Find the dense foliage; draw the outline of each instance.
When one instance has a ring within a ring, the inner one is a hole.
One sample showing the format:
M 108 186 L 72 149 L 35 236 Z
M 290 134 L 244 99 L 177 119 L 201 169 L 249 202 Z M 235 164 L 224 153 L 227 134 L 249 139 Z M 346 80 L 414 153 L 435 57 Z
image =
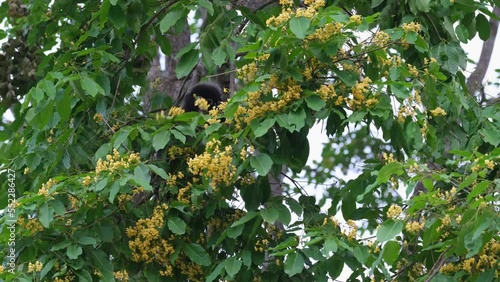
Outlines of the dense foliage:
M 1 3 L 0 16 L 7 28 L 0 35 L 4 40 L 0 57 L 0 111 L 14 116 L 2 119 L 0 138 L 1 180 L 0 255 L 5 258 L 0 276 L 5 281 L 321 281 L 337 278 L 345 268 L 350 281 L 491 281 L 499 278 L 499 214 L 500 110 L 498 105 L 481 105 L 467 89 L 463 71 L 468 60 L 460 44 L 476 36 L 487 39 L 490 33 L 487 17 L 495 1 L 366 0 L 362 1 L 306 0 L 303 5 L 283 0 L 254 12 L 224 0 L 153 1 L 149 0 L 31 1 L 11 0 Z M 224 63 L 237 66 L 239 88 L 232 99 L 207 113 L 184 113 L 164 94 L 152 88 L 146 73 L 159 51 L 177 58 L 176 76 L 184 80 L 200 62 L 213 76 Z M 308 131 L 320 121 L 330 139 L 316 167 L 305 166 L 309 155 Z M 165 34 L 182 33 L 187 17 L 197 40 L 174 55 Z M 286 187 L 281 195 L 272 195 L 268 174 L 278 178 L 284 164 L 288 170 Z M 299 175 L 326 192 L 321 200 L 307 194 L 297 181 Z M 355 179 L 345 182 L 333 175 L 339 168 L 345 172 L 354 166 L 361 172 Z M 153 113 L 145 114 L 142 105 L 145 94 L 153 90 Z M 198 24 L 205 13 L 204 25 Z

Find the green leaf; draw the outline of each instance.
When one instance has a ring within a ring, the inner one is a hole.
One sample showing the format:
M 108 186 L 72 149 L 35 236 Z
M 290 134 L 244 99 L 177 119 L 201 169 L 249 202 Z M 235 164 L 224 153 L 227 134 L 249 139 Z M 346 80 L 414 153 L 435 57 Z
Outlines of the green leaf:
M 188 256 L 193 262 L 202 266 L 208 266 L 212 263 L 208 254 L 199 244 L 191 243 L 189 244 L 184 245 L 184 250 Z
M 181 219 L 177 217 L 172 217 L 174 218 L 169 218 L 167 225 L 168 227 L 174 234 L 181 235 L 185 234 L 186 228 L 186 223 Z
M 260 176 L 266 176 L 270 170 L 272 166 L 273 163 L 271 158 L 266 154 L 262 153 L 254 157 L 251 157 L 250 162 L 251 166 L 255 169 Z
M 43 268 L 40 272 L 40 279 L 44 278 L 47 273 L 52 269 L 57 262 L 59 260 L 55 259 L 52 259 L 52 260 L 46 263 L 44 263 Z
M 249 211 L 242 217 L 231 225 L 231 227 L 235 227 L 244 224 L 252 219 L 257 216 L 257 213 L 253 211 Z
M 485 180 L 474 186 L 474 187 L 471 191 L 467 196 L 467 201 L 469 201 L 469 202 L 479 195 L 482 194 L 485 189 L 489 186 L 491 182 L 487 180 Z
M 95 245 L 97 242 L 95 238 L 94 237 L 90 237 L 86 236 L 84 237 L 82 237 L 78 239 L 78 243 L 80 243 L 82 245 Z
M 384 246 L 383 258 L 385 262 L 391 265 L 398 259 L 400 250 L 401 250 L 401 246 L 398 242 L 394 241 L 388 241 Z
M 206 277 L 206 281 L 204 282 L 210 282 L 214 281 L 221 272 L 225 265 L 224 263 L 220 263 L 215 268 L 211 273 L 211 274 Z
M 468 38 L 469 34 L 467 27 L 466 28 L 463 24 L 459 24 L 455 27 L 455 31 L 459 40 L 464 43 L 466 43 L 468 42 Z
M 485 141 L 491 144 L 496 147 L 500 144 L 500 130 L 497 126 L 492 123 L 486 120 L 483 124 L 483 128 L 479 132 Z
M 224 265 L 225 265 L 225 269 L 227 273 L 228 274 L 232 277 L 234 277 L 240 270 L 243 262 L 235 257 L 231 257 L 231 258 L 226 259 Z
M 156 150 L 154 151 L 158 151 L 165 148 L 166 144 L 168 144 L 170 140 L 170 131 L 166 130 L 167 129 L 162 129 L 161 131 L 154 135 L 152 142 L 153 148 Z
M 403 222 L 398 220 L 399 221 L 395 221 L 391 219 L 389 219 L 381 225 L 377 232 L 377 239 L 382 243 L 394 238 L 397 235 L 403 230 Z
M 170 180 L 170 178 L 169 176 L 163 168 L 160 168 L 154 165 L 150 164 L 146 165 L 150 170 L 161 177 L 166 180 Z
M 99 90 L 101 89 L 103 93 L 103 91 L 102 89 L 94 80 L 87 76 L 83 76 L 81 82 L 82 87 L 85 91 L 88 94 L 93 97 L 94 97 L 100 92 Z
M 285 273 L 289 275 L 291 277 L 303 271 L 305 262 L 303 257 L 300 253 L 296 252 L 292 252 L 294 253 L 289 254 L 284 265 L 284 269 Z
M 279 213 L 277 209 L 274 205 L 270 205 L 270 206 L 260 211 L 260 214 L 264 220 L 272 224 L 274 224 L 279 217 Z
M 430 0 L 414 0 L 416 1 L 416 5 L 417 9 L 423 12 L 427 12 L 426 13 L 430 11 Z
M 109 9 L 108 16 L 113 25 L 118 29 L 120 29 L 124 27 L 126 23 L 126 20 L 124 12 L 121 6 L 119 5 L 114 5 L 109 7 Z
M 478 32 L 480 39 L 484 41 L 488 40 L 489 39 L 491 30 L 490 29 L 490 25 L 488 19 L 481 13 L 479 13 L 476 17 L 476 28 Z
M 253 120 L 250 125 L 250 126 L 254 132 L 255 137 L 259 137 L 265 135 L 271 127 L 275 124 L 275 120 L 273 118 L 269 118 L 261 122 L 258 120 Z
M 183 15 L 183 11 L 180 9 L 170 11 L 160 22 L 160 25 L 159 25 L 161 33 L 165 33 L 180 20 Z
M 134 170 L 134 175 L 132 178 L 135 183 L 144 188 L 144 190 L 149 191 L 153 191 L 153 188 L 152 188 L 150 183 L 151 179 L 151 177 L 149 173 L 149 169 L 143 164 L 139 164 Z
M 191 71 L 197 64 L 199 59 L 199 50 L 195 49 L 192 49 L 182 56 L 176 69 L 176 75 L 179 79 L 184 77 L 188 75 Z
M 41 89 L 37 87 L 38 88 L 33 88 L 32 92 L 31 90 L 31 95 L 36 102 L 39 103 L 44 97 L 44 91 Z
M 214 64 L 215 64 L 218 66 L 220 66 L 226 62 L 227 53 L 219 46 L 212 52 L 212 59 L 214 60 Z
M 227 236 L 230 238 L 235 239 L 241 235 L 244 228 L 244 225 L 238 225 L 240 226 L 232 227 L 227 228 Z
M 385 1 L 383 0 L 372 0 L 371 3 L 371 7 L 372 9 L 377 7 Z
M 69 94 L 65 93 L 60 95 L 56 101 L 56 106 L 55 104 L 58 113 L 61 118 L 62 123 L 63 122 L 68 120 L 70 116 L 72 111 L 72 107 L 71 102 L 72 98 Z
M 210 1 L 206 0 L 198 0 L 198 4 L 202 7 L 206 9 L 209 15 L 212 16 L 214 14 L 214 10 L 213 5 Z
M 186 141 L 186 137 L 183 133 L 179 131 L 174 129 L 174 130 L 171 131 L 172 135 L 174 135 L 175 138 L 180 141 L 181 141 L 184 145 Z
M 322 252 L 325 257 L 328 257 L 330 252 L 337 252 L 338 248 L 337 240 L 334 238 L 327 238 L 324 243 L 323 246 Z
M 446 44 L 448 43 L 441 43 L 435 46 L 431 50 L 431 56 L 437 59 L 438 63 L 440 64 L 442 69 L 446 70 L 452 74 L 456 74 L 461 66 L 460 61 L 460 56 L 467 57 L 463 54 L 463 50 L 458 43 L 456 45 L 452 43 Z
M 126 143 L 128 137 L 130 133 L 130 128 L 126 127 L 125 127 L 121 129 L 116 133 L 115 133 L 112 139 L 113 143 L 113 147 L 116 148 L 120 147 L 122 144 Z
M 405 99 L 409 97 L 410 93 L 409 89 L 404 85 L 400 84 L 392 84 L 391 83 L 390 88 L 392 92 L 396 97 L 401 99 Z
M 117 181 L 113 183 L 110 189 L 109 195 L 108 199 L 110 203 L 114 203 L 113 202 L 116 196 L 120 190 L 120 185 L 118 181 Z
M 472 173 L 466 177 L 464 181 L 459 184 L 458 188 L 461 190 L 466 187 L 470 185 L 477 180 L 478 175 L 477 172 L 474 172 Z
M 277 203 L 276 207 L 278 211 L 279 215 L 279 216 L 278 220 L 285 225 L 289 225 L 289 224 L 291 221 L 291 213 L 289 209 L 284 205 L 281 203 Z
M 358 76 L 352 72 L 335 69 L 334 70 L 335 74 L 339 77 L 341 81 L 345 83 L 348 87 L 351 87 L 355 85 L 358 80 Z
M 324 108 L 326 105 L 325 101 L 320 97 L 317 95 L 312 95 L 307 97 L 306 97 L 305 101 L 306 101 L 308 107 L 313 110 L 316 111 L 318 111 Z
M 53 207 L 49 206 L 47 202 L 46 202 L 42 204 L 39 209 L 39 220 L 43 227 L 48 228 L 50 227 L 50 225 L 54 218 L 54 211 Z
M 82 248 L 78 245 L 73 245 L 75 244 L 71 245 L 67 248 L 66 255 L 71 259 L 77 259 L 82 253 Z
M 395 162 L 385 164 L 379 172 L 378 176 L 377 177 L 377 183 L 384 183 L 388 181 L 392 176 L 393 174 L 400 175 L 404 173 L 403 165 L 399 163 Z
M 306 113 L 304 109 L 303 108 L 299 108 L 299 110 L 293 111 L 288 113 L 288 115 L 287 119 L 290 126 L 290 128 L 286 128 L 292 131 L 298 131 L 304 127 L 305 125 L 306 117 Z
M 290 29 L 295 35 L 298 39 L 304 39 L 306 36 L 306 32 L 310 25 L 310 20 L 304 17 L 301 17 L 297 18 L 292 18 L 290 21 Z
M 369 255 L 368 247 L 366 246 L 360 245 L 362 246 L 355 247 L 353 251 L 353 254 L 356 259 L 362 264 L 365 264 L 370 254 Z
M 51 251 L 55 251 L 67 248 L 70 244 L 71 246 L 71 242 L 67 241 L 64 241 L 57 243 L 50 248 Z
M 52 81 L 45 79 L 40 82 L 41 89 L 42 88 L 45 93 L 49 98 L 54 99 L 56 96 L 56 89 L 54 84 Z

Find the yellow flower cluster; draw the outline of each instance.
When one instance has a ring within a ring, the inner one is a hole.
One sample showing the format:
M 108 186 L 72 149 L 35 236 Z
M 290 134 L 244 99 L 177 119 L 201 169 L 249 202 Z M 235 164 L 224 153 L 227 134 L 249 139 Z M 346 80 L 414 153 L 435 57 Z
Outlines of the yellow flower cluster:
M 114 272 L 114 276 L 116 280 L 120 281 L 124 281 L 125 282 L 129 281 L 129 276 L 126 270 L 121 270 L 123 271 L 118 271 Z
M 355 221 L 350 219 L 347 222 L 348 227 L 347 231 L 349 232 L 346 234 L 349 240 L 355 240 L 357 235 L 358 226 L 357 226 Z
M 195 106 L 198 106 L 199 109 L 203 111 L 208 111 L 209 107 L 209 104 L 207 100 L 201 97 L 197 97 L 197 99 L 195 101 Z
M 315 92 L 319 94 L 322 100 L 326 102 L 330 101 L 334 101 L 335 105 L 340 105 L 343 103 L 344 99 L 342 96 L 338 96 L 332 84 L 327 84 L 329 85 L 321 85 L 319 89 L 315 91 Z
M 356 110 L 365 107 L 370 107 L 374 105 L 378 102 L 378 100 L 374 98 L 366 99 L 365 94 L 366 93 L 368 92 L 370 87 L 371 79 L 367 77 L 365 77 L 361 82 L 357 82 L 351 89 L 352 91 L 353 97 L 347 101 L 348 106 L 353 110 Z
M 188 185 L 178 190 L 177 200 L 186 204 L 189 204 L 191 201 L 191 196 L 189 193 L 189 192 L 191 189 L 191 185 L 189 182 Z
M 480 273 L 490 269 L 496 269 L 496 277 L 498 277 L 498 272 L 500 253 L 500 243 L 495 239 L 491 239 L 485 246 L 483 250 L 478 254 L 472 257 L 468 258 L 460 259 L 455 263 L 447 263 L 440 268 L 440 272 L 445 275 L 453 275 L 457 272 L 462 270 L 467 272 L 471 274 Z
M 257 73 L 257 66 L 255 62 L 253 62 L 243 66 L 237 70 L 238 78 L 240 78 L 244 83 L 248 83 L 249 81 L 253 81 Z
M 120 208 L 124 208 L 124 205 L 132 200 L 132 198 L 136 195 L 144 192 L 145 191 L 143 187 L 134 187 L 132 191 L 132 195 L 128 194 L 120 194 L 118 197 L 118 203 L 120 207 Z
M 353 15 L 349 18 L 349 22 L 352 23 L 354 23 L 358 25 L 360 25 L 362 22 L 362 17 L 359 15 Z
M 378 31 L 373 38 L 373 41 L 375 45 L 382 47 L 386 47 L 390 40 L 390 35 L 383 31 Z
M 181 274 L 182 274 L 188 277 L 187 281 L 200 282 L 201 282 L 205 281 L 204 272 L 200 265 L 197 264 L 189 261 L 188 260 L 185 256 L 180 258 L 182 259 L 177 259 L 175 263 L 177 268 L 180 269 Z
M 101 113 L 96 113 L 93 117 L 94 121 L 97 123 L 99 123 L 103 121 L 103 117 Z
M 160 110 L 162 111 L 156 113 L 155 118 L 157 121 L 165 119 L 165 114 L 164 110 Z
M 325 0 L 307 0 L 303 2 L 307 7 L 305 8 L 301 7 L 293 11 L 291 7 L 294 1 L 284 0 L 279 2 L 282 6 L 282 12 L 277 16 L 273 16 L 269 18 L 266 22 L 266 26 L 272 26 L 277 27 L 284 23 L 289 21 L 293 17 L 300 17 L 313 18 L 317 13 L 319 9 L 325 6 Z
M 4 268 L 1 264 L 0 266 L 0 274 L 1 274 L 4 272 Z
M 396 162 L 397 161 L 394 157 L 393 153 L 387 154 L 385 151 L 382 155 L 382 157 L 384 161 L 385 164 L 390 163 Z
M 28 268 L 28 273 L 36 272 L 40 272 L 42 270 L 43 266 L 43 265 L 40 261 L 36 261 L 34 264 L 30 262 L 29 261 Z
M 427 65 L 431 63 L 437 63 L 437 60 L 435 58 L 431 57 L 430 59 L 424 58 L 424 65 Z
M 218 140 L 214 139 L 206 143 L 205 153 L 199 155 L 195 155 L 195 157 L 188 160 L 189 171 L 195 175 L 204 175 L 209 178 L 211 178 L 212 183 L 211 184 L 214 190 L 217 186 L 221 184 L 229 185 L 233 180 L 236 173 L 236 167 L 232 164 L 233 160 L 232 146 L 226 146 L 221 150 L 222 143 Z
M 264 88 L 259 91 L 254 92 L 250 92 L 245 100 L 249 105 L 246 107 L 240 106 L 237 110 L 234 116 L 234 120 L 236 128 L 242 128 L 245 124 L 249 124 L 253 120 L 265 115 L 267 113 L 271 112 L 275 113 L 280 111 L 292 102 L 301 98 L 302 88 L 294 81 L 289 80 L 285 89 L 280 91 L 272 101 L 262 102 L 261 96 L 270 87 L 275 87 L 278 89 L 283 89 L 275 85 L 263 85 Z
M 416 221 L 410 221 L 406 224 L 405 228 L 409 233 L 414 234 L 415 234 L 423 230 L 425 226 L 425 218 L 422 218 L 420 222 Z
M 338 220 L 336 219 L 332 216 L 328 217 L 325 217 L 323 221 L 323 224 L 321 225 L 327 225 L 328 223 L 332 223 L 334 227 L 337 227 L 338 225 Z
M 433 110 L 430 110 L 432 116 L 445 116 L 447 114 L 442 108 L 438 107 Z
M 486 167 L 490 170 L 493 170 L 495 167 L 495 162 L 491 160 L 485 160 L 484 162 Z
M 419 92 L 415 89 L 414 89 L 411 94 L 401 105 L 398 111 L 398 117 L 397 117 L 399 122 L 404 123 L 406 117 L 410 117 L 414 118 L 416 116 L 418 108 L 422 107 L 421 98 Z
M 265 252 L 263 251 L 267 250 L 267 245 L 269 244 L 269 240 L 265 239 L 261 239 L 263 240 L 257 240 L 254 247 L 254 250 L 258 252 Z
M 215 230 L 224 230 L 233 223 L 238 220 L 245 215 L 245 211 L 239 209 L 235 209 L 233 213 L 225 213 L 224 216 L 220 217 L 216 216 L 210 217 L 210 218 L 207 225 L 207 236 L 210 237 Z
M 97 175 L 104 171 L 114 172 L 119 169 L 125 168 L 129 168 L 131 164 L 139 163 L 140 157 L 138 153 L 133 153 L 127 156 L 121 156 L 117 149 L 114 147 L 112 155 L 106 155 L 106 160 L 100 159 L 98 160 L 95 171 Z
M 321 28 L 316 29 L 313 33 L 308 36 L 307 39 L 311 41 L 316 39 L 322 42 L 325 42 L 330 39 L 333 35 L 340 34 L 342 30 L 343 26 L 343 24 L 338 22 L 331 22 L 326 24 Z
M 74 275 L 70 275 L 68 274 L 66 275 L 62 278 L 58 277 L 54 278 L 53 282 L 70 282 L 74 280 L 75 276 Z
M 49 179 L 46 183 L 42 184 L 42 186 L 39 190 L 37 194 L 40 195 L 44 195 L 46 197 L 50 196 L 49 195 L 49 189 L 53 187 L 53 186 L 58 183 L 52 179 Z
M 26 224 L 24 220 L 25 219 L 19 218 L 17 221 L 18 224 L 26 230 L 29 230 L 30 237 L 31 236 L 44 230 L 44 228 L 41 224 L 38 219 L 35 218 L 31 219 L 28 220 Z
M 71 208 L 74 210 L 75 210 L 79 207 L 80 203 L 80 200 L 76 197 L 72 195 L 69 195 L 68 198 L 71 204 Z
M 126 228 L 126 233 L 129 238 L 128 246 L 132 252 L 132 260 L 138 262 L 144 262 L 147 264 L 152 262 L 156 262 L 163 265 L 167 264 L 169 261 L 169 256 L 174 253 L 174 247 L 166 240 L 160 237 L 160 230 L 164 225 L 164 214 L 168 207 L 166 204 L 155 206 L 152 216 L 149 218 L 139 219 L 135 226 Z
M 92 182 L 92 178 L 90 176 L 86 176 L 82 181 L 82 184 L 85 186 L 89 186 Z
M 169 109 L 168 116 L 175 117 L 184 113 L 185 111 L 185 110 L 179 107 L 175 106 L 174 106 Z
M 420 32 L 421 28 L 421 25 L 418 23 L 412 22 L 408 22 L 410 23 L 404 23 L 402 26 L 403 29 L 405 33 L 412 32 Z
M 220 113 L 227 103 L 228 102 L 224 102 L 221 109 L 221 105 L 219 105 L 209 110 L 210 119 L 208 119 L 206 125 L 205 123 L 205 128 L 206 128 L 211 124 L 220 123 L 221 121 L 219 117 L 219 113 Z
M 388 210 L 387 213 L 387 217 L 393 219 L 395 219 L 399 217 L 400 216 L 402 212 L 402 208 L 400 206 L 392 204 Z

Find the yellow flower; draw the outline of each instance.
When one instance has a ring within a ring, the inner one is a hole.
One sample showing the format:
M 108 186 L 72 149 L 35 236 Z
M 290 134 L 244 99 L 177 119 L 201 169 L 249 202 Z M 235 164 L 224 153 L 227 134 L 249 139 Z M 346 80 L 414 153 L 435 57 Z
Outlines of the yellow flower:
M 173 106 L 175 107 L 171 107 L 168 113 L 169 116 L 174 117 L 184 113 L 185 111 L 185 110 L 179 107 Z
M 436 109 L 430 111 L 433 117 L 434 116 L 440 116 L 438 115 L 445 116 L 447 114 L 442 108 L 439 107 L 435 108 Z

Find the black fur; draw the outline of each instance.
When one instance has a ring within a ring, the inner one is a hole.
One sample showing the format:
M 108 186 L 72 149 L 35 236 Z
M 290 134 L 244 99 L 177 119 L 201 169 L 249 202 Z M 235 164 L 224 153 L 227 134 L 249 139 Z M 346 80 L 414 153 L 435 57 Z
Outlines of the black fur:
M 205 99 L 209 104 L 210 109 L 218 105 L 225 100 L 221 90 L 219 86 L 213 83 L 203 82 L 193 87 L 186 95 L 183 100 L 182 107 L 186 112 L 197 111 L 201 111 L 195 104 L 196 97 L 201 97 Z

